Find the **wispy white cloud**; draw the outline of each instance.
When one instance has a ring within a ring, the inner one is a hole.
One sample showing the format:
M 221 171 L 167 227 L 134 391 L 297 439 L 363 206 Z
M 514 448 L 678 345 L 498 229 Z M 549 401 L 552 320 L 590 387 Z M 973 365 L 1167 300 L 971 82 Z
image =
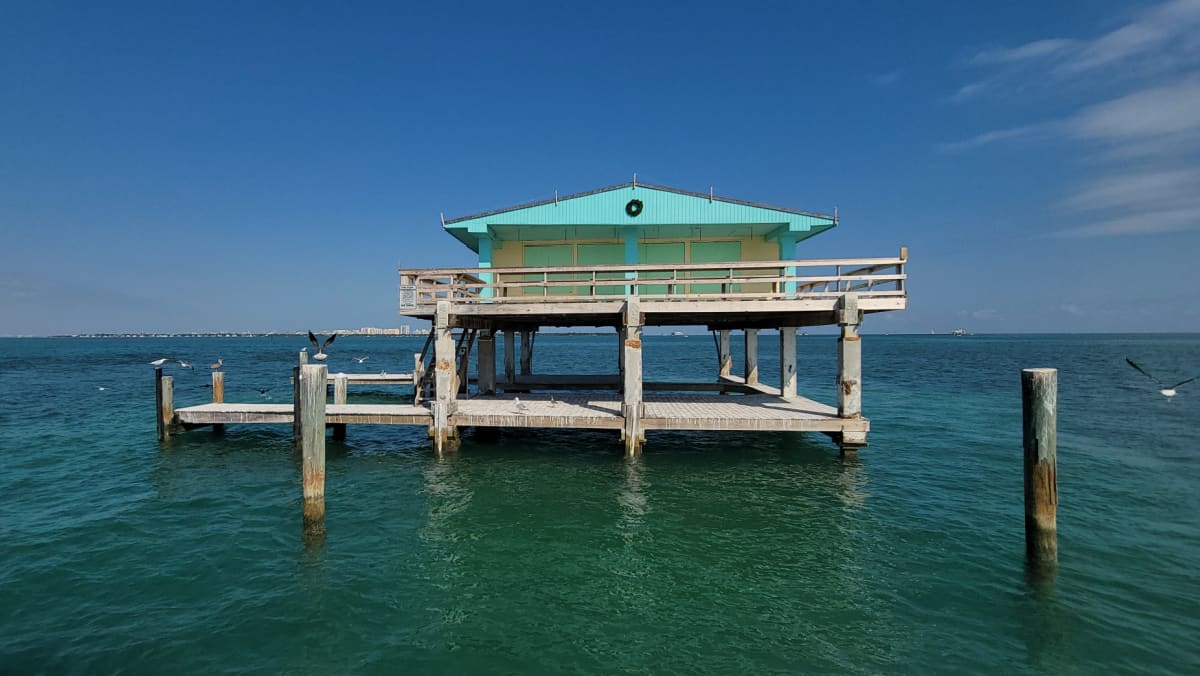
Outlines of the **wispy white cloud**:
M 902 73 L 898 70 L 878 75 L 872 78 L 872 82 L 877 86 L 884 87 L 890 87 L 899 83 L 902 78 Z
M 942 144 L 941 149 L 946 152 L 959 152 L 1004 141 L 1027 138 L 1040 134 L 1046 130 L 1046 125 L 1030 125 L 1026 126 L 987 131 L 966 139 Z
M 1086 314 L 1080 306 L 1074 303 L 1066 303 L 1059 306 L 1057 310 L 1061 311 L 1076 317 L 1081 317 Z
M 961 309 L 958 313 L 960 317 L 973 319 L 983 321 L 1003 320 L 1001 313 L 994 309 L 990 308 L 984 308 L 971 311 Z
M 1200 133 L 1200 78 L 1193 77 L 1166 85 L 1142 90 L 1083 109 L 1070 122 L 1071 131 L 1080 138 L 1119 142 L 1132 141 L 1162 137 L 1174 137 L 1185 140 Z
M 1200 229 L 1200 207 L 1174 210 L 1165 210 L 1143 213 L 1133 213 L 1113 218 L 1103 219 L 1083 225 L 1055 232 L 1050 236 L 1073 238 L 1155 234 Z
M 1014 63 L 1043 58 L 1065 53 L 1077 49 L 1079 43 L 1071 39 L 1056 38 L 1038 40 L 1015 47 L 1009 48 L 998 48 L 983 50 L 972 57 L 971 62 L 975 64 L 988 65 Z
M 1180 202 L 1193 201 L 1200 203 L 1200 169 L 1175 169 L 1113 175 L 1091 180 L 1061 203 L 1063 207 L 1076 211 L 1087 211 L 1120 209 L 1157 210 L 1163 205 L 1178 206 Z
M 986 130 L 963 140 L 941 144 L 942 151 L 960 152 L 1006 143 L 1051 140 L 1069 142 L 1088 153 L 1093 175 L 1058 202 L 1066 217 L 1062 228 L 1048 234 L 1052 237 L 1089 237 L 1142 235 L 1200 229 L 1200 171 L 1195 164 L 1200 147 L 1200 0 L 1170 0 L 1146 10 L 1113 31 L 1088 39 L 1053 37 L 1006 48 L 995 48 L 978 52 L 969 63 L 992 70 L 985 77 L 963 86 L 947 100 L 964 101 L 1042 85 L 1057 86 L 1072 81 L 1087 82 L 1087 93 L 1101 93 L 1107 98 L 1030 124 Z

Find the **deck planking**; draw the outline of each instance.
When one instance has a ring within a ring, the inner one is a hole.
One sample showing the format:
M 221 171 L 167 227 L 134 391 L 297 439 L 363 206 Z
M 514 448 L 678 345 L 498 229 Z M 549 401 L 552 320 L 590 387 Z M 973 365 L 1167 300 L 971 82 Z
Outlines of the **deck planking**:
M 836 408 L 805 398 L 787 399 L 759 394 L 727 397 L 681 394 L 647 394 L 642 422 L 646 430 L 811 431 L 816 432 L 869 431 L 869 422 L 866 418 L 844 419 L 838 417 Z M 459 400 L 451 419 L 456 426 L 484 427 L 622 429 L 621 399 L 609 393 L 552 395 L 537 394 L 520 397 L 501 395 Z M 189 425 L 234 424 L 289 424 L 293 422 L 292 404 L 236 403 L 214 403 L 176 409 L 177 421 Z M 432 419 L 430 409 L 424 406 L 377 404 L 326 404 L 326 421 L 330 424 L 427 425 Z

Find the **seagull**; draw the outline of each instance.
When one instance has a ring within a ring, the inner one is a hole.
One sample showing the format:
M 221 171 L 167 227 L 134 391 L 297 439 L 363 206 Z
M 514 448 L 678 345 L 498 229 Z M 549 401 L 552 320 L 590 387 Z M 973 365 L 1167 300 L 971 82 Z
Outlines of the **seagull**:
M 264 398 L 270 399 L 269 391 L 272 389 L 270 387 L 266 388 L 253 388 Z
M 549 403 L 550 406 L 556 406 L 558 402 L 557 402 L 553 396 L 554 395 L 551 395 Z
M 178 362 L 181 367 L 185 369 L 193 369 L 192 363 L 186 360 L 178 360 Z
M 515 397 L 514 401 L 516 409 L 519 414 L 525 414 L 528 410 L 528 406 L 520 401 L 519 397 Z
M 358 363 L 361 364 L 370 358 L 369 357 L 365 355 L 363 356 L 357 356 L 352 358 Z
M 148 363 L 157 367 L 161 366 L 169 360 L 168 358 L 161 358 Z
M 1126 362 L 1135 369 L 1159 385 L 1161 394 L 1169 399 L 1177 395 L 1176 388 L 1196 380 L 1195 377 L 1167 386 L 1160 380 L 1143 369 L 1130 359 L 1126 357 Z
M 223 359 L 219 357 L 217 361 L 208 367 L 212 370 L 220 370 L 223 366 Z
M 323 343 L 319 343 L 317 338 L 310 329 L 308 333 L 309 338 L 314 347 L 317 348 L 317 353 L 312 357 L 318 361 L 322 361 L 326 360 L 327 356 L 324 352 L 324 348 L 333 343 L 336 338 L 336 333 L 330 335 Z
M 101 385 L 97 387 L 98 391 L 106 391 L 111 389 L 110 387 Z

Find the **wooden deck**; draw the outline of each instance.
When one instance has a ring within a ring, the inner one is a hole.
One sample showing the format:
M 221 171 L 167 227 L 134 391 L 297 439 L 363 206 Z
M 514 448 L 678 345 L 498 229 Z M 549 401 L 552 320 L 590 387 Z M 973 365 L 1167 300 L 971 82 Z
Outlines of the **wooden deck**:
M 870 423 L 866 418 L 840 419 L 835 408 L 806 398 L 785 399 L 763 394 L 728 396 L 675 394 L 652 394 L 645 397 L 645 410 L 640 422 L 645 430 L 714 430 L 828 432 L 868 432 Z M 555 395 L 539 394 L 520 396 L 499 395 L 460 400 L 451 421 L 457 427 L 483 427 L 622 429 L 625 421 L 621 413 L 621 398 L 608 393 Z M 294 421 L 292 404 L 221 403 L 194 406 L 175 409 L 178 421 L 186 425 L 241 424 L 290 424 Z M 371 404 L 327 404 L 326 409 L 327 424 L 429 425 L 433 415 L 427 406 Z

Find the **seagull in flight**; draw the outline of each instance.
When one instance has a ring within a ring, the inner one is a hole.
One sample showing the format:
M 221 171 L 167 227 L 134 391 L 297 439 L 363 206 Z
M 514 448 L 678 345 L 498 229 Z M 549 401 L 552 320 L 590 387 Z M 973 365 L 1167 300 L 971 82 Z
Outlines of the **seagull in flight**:
M 149 364 L 158 367 L 160 367 L 170 359 L 168 358 L 162 358 L 149 362 Z
M 192 363 L 186 360 L 181 360 L 177 361 L 182 369 L 193 369 Z
M 1161 388 L 1160 393 L 1169 399 L 1177 395 L 1177 388 L 1194 381 L 1195 377 L 1184 380 L 1169 386 L 1166 385 L 1156 377 L 1150 374 L 1130 359 L 1126 357 L 1126 362 L 1132 367 L 1153 381 Z
M 369 356 L 364 355 L 362 356 L 356 356 L 352 358 L 358 363 L 361 364 L 365 362 L 365 361 L 369 359 Z
M 263 398 L 270 399 L 269 391 L 272 389 L 268 387 L 266 388 L 254 388 Z
M 313 346 L 317 349 L 317 353 L 312 357 L 318 361 L 325 361 L 327 357 L 323 349 L 333 343 L 336 338 L 336 333 L 332 334 L 322 343 L 318 342 L 317 336 L 310 330 L 308 333 L 309 339 Z
M 520 401 L 519 397 L 515 397 L 514 402 L 516 409 L 519 414 L 526 414 L 528 410 L 528 406 L 524 403 Z

